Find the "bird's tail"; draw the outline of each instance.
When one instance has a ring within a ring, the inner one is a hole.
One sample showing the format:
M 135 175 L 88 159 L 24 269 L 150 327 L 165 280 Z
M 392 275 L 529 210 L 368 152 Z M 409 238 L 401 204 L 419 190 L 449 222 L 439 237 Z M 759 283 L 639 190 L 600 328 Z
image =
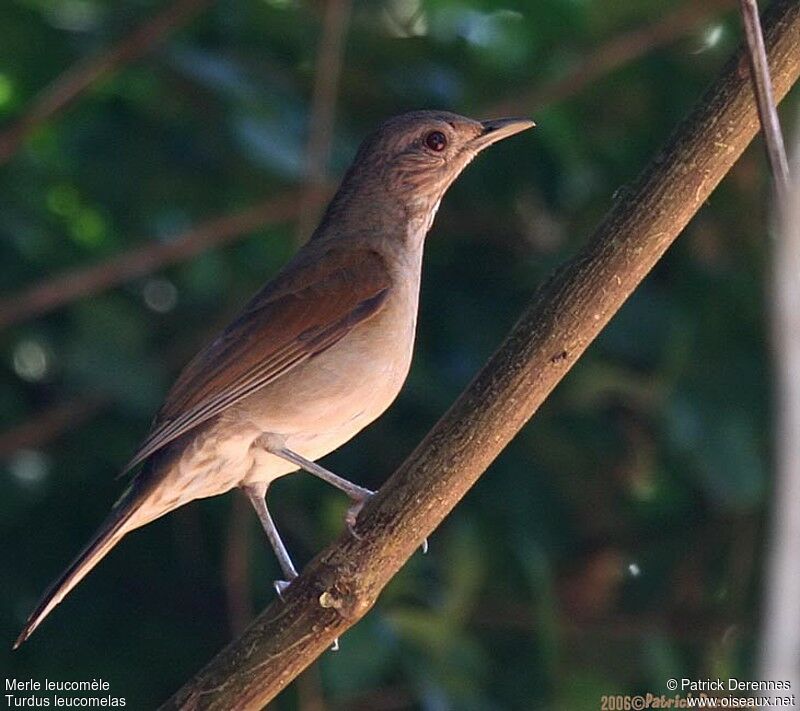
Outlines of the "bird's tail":
M 107 518 L 84 549 L 54 583 L 49 587 L 28 619 L 14 645 L 14 650 L 25 642 L 44 619 L 62 600 L 117 543 L 127 533 L 140 525 L 131 521 L 132 517 L 139 509 L 146 492 L 134 483 L 118 501 Z

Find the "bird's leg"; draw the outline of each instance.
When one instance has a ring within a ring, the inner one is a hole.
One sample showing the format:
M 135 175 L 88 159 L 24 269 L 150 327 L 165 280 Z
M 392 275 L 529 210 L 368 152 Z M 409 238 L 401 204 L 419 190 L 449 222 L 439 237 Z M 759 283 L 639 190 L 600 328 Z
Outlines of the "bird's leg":
M 369 498 L 374 492 L 366 488 L 360 486 L 341 477 L 326 469 L 318 464 L 299 455 L 292 451 L 285 448 L 280 448 L 272 453 L 289 461 L 308 472 L 339 489 L 349 496 L 352 500 L 362 502 Z
M 242 487 L 254 507 L 265 532 L 273 548 L 286 580 L 277 580 L 273 583 L 278 596 L 282 599 L 284 591 L 298 575 L 291 559 L 284 545 L 266 505 L 266 498 L 267 484 L 260 483 L 252 485 L 247 485 Z M 331 651 L 339 651 L 339 641 L 337 636 L 333 643 Z
M 354 503 L 349 507 L 345 516 L 345 524 L 352 535 L 358 538 L 355 526 L 358 515 L 368 499 L 374 495 L 373 491 L 358 485 L 337 475 L 314 462 L 303 457 L 283 447 L 272 453 L 295 464 L 306 471 L 344 492 Z
M 345 515 L 345 522 L 349 531 L 355 538 L 361 539 L 355 528 L 358 515 L 366 502 L 375 492 L 351 482 L 337 475 L 318 464 L 303 457 L 275 441 L 270 436 L 262 436 L 259 441 L 266 451 L 295 464 L 302 469 L 316 476 L 346 493 L 354 502 Z M 428 540 L 424 539 L 421 549 L 423 554 L 428 553 Z
M 296 465 L 300 468 L 332 485 L 345 493 L 355 503 L 349 508 L 345 518 L 345 523 L 352 534 L 357 537 L 355 530 L 355 525 L 358 514 L 367 500 L 372 496 L 374 492 L 351 482 L 337 475 L 314 462 L 305 458 L 300 455 L 273 441 L 268 437 L 262 437 L 260 442 L 267 451 Z
M 265 483 L 242 486 L 255 510 L 281 567 L 285 579 L 275 581 L 274 586 L 279 596 L 282 597 L 282 593 L 291 583 L 298 574 L 284 545 L 273 520 L 268 510 L 265 499 L 267 487 Z

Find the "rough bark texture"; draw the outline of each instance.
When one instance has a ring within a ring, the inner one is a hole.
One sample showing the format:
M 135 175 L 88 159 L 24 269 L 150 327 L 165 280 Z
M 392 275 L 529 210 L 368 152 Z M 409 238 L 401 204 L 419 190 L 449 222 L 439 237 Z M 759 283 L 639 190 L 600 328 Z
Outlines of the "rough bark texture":
M 371 608 L 384 586 L 451 510 L 530 417 L 670 245 L 745 149 L 758 130 L 758 118 L 751 88 L 747 55 L 740 51 L 632 188 L 619 199 L 581 253 L 543 285 L 497 352 L 432 431 L 364 509 L 358 521 L 358 538 L 345 534 L 310 563 L 285 594 L 285 601 L 274 601 L 245 632 L 164 705 L 163 709 L 260 709 Z M 777 0 L 763 20 L 776 98 L 783 98 L 800 74 L 800 0 Z

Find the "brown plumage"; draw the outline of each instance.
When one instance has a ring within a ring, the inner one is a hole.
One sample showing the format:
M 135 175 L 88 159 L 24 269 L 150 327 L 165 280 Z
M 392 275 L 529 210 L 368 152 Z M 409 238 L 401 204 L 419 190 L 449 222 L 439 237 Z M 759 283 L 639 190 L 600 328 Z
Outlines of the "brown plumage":
M 279 592 L 297 575 L 264 503 L 267 487 L 275 478 L 302 468 L 343 490 L 355 503 L 347 522 L 352 527 L 359 507 L 371 492 L 320 467 L 315 461 L 347 441 L 389 407 L 399 391 L 410 367 L 416 322 L 423 242 L 444 192 L 468 163 L 486 146 L 534 125 L 528 120 L 512 119 L 478 122 L 447 112 L 419 111 L 391 118 L 363 143 L 317 230 L 284 269 L 252 298 L 238 317 L 188 364 L 168 394 L 147 437 L 124 470 L 144 465 L 86 548 L 46 592 L 17 639 L 15 647 L 25 641 L 46 616 L 125 534 L 192 500 L 240 487 L 249 495 L 288 581 L 276 583 Z
M 334 246 L 308 265 L 284 273 L 257 293 L 242 311 L 241 315 L 187 365 L 169 392 L 149 434 L 125 469 L 130 470 L 167 444 L 268 384 L 297 365 L 328 348 L 358 324 L 379 310 L 391 285 L 390 277 L 381 255 L 371 250 L 341 250 Z

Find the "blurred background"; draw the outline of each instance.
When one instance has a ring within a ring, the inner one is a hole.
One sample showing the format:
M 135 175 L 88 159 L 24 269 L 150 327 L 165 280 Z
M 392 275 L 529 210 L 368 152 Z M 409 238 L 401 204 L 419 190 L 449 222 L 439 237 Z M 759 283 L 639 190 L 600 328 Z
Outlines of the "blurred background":
M 132 709 L 153 708 L 172 693 L 271 600 L 278 567 L 248 505 L 237 493 L 194 503 L 127 537 L 67 599 L 18 653 L 7 650 L 41 592 L 87 540 L 125 485 L 114 477 L 134 451 L 178 369 L 313 230 L 323 201 L 368 131 L 391 114 L 418 108 L 445 108 L 478 118 L 518 114 L 534 117 L 538 127 L 483 154 L 449 191 L 428 240 L 416 355 L 409 381 L 391 411 L 325 462 L 336 472 L 376 489 L 422 438 L 500 341 L 540 281 L 578 249 L 740 43 L 740 23 L 732 0 L 328 0 L 4 0 L 0 5 L 0 577 L 0 670 L 16 678 L 106 679 Z M 771 469 L 770 372 L 764 309 L 769 217 L 764 149 L 757 140 L 655 270 L 528 425 L 431 539 L 429 555 L 417 554 L 387 588 L 374 610 L 272 704 L 275 710 L 597 709 L 601 694 L 664 692 L 668 677 L 754 677 Z M 273 485 L 269 505 L 297 563 L 302 565 L 341 531 L 347 500 L 312 477 L 301 473 Z M 797 115 L 797 93 L 783 106 L 786 120 Z

